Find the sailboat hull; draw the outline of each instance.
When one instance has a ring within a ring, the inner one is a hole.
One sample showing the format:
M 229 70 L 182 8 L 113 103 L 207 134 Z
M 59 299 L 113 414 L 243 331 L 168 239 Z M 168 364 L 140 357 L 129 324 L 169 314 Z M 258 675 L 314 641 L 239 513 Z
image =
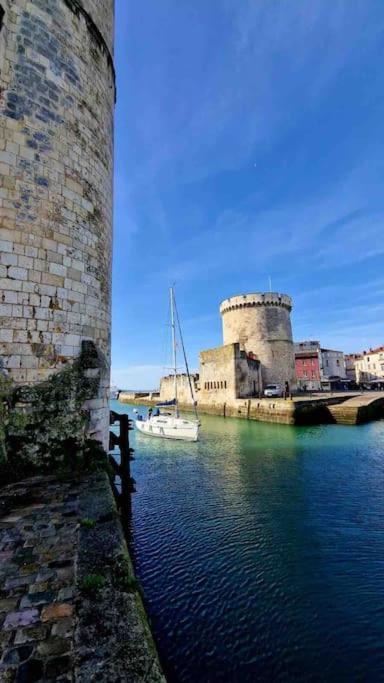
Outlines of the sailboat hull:
M 176 417 L 162 416 L 154 417 L 147 420 L 135 420 L 136 427 L 139 432 L 148 436 L 167 439 L 190 441 L 195 442 L 198 440 L 199 426 L 198 422 L 191 421 Z

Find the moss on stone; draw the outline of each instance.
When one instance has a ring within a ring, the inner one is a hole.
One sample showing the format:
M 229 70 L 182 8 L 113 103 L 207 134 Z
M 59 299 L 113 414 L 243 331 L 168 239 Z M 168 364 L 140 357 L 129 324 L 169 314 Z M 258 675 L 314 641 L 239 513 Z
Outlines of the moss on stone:
M 106 582 L 105 577 L 100 574 L 90 574 L 85 577 L 81 583 L 80 588 L 83 593 L 89 596 L 95 596 L 99 590 L 100 590 L 104 587 Z
M 106 455 L 100 444 L 88 438 L 89 412 L 84 409 L 85 402 L 97 397 L 99 388 L 99 373 L 94 373 L 95 368 L 102 368 L 104 364 L 92 342 L 85 342 L 82 346 L 82 352 L 72 365 L 67 367 L 40 384 L 29 386 L 14 386 L 5 375 L 0 375 L 0 472 L 2 484 L 39 473 L 59 473 L 93 470 L 107 465 Z M 90 377 L 89 369 L 93 373 Z

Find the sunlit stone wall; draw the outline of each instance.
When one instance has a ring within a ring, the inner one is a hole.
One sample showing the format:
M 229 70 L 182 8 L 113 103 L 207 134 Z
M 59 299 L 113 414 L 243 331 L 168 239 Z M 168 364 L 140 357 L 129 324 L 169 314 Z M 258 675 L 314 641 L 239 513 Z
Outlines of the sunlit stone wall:
M 108 418 L 107 397 L 109 383 L 111 276 L 113 139 L 113 117 L 115 94 L 113 59 L 114 0 L 0 0 L 2 23 L 0 30 L 0 218 L 0 359 L 15 383 L 38 383 L 69 364 L 79 353 L 82 340 L 92 340 L 105 361 L 105 369 L 98 394 L 86 405 L 92 412 L 92 434 L 106 442 Z

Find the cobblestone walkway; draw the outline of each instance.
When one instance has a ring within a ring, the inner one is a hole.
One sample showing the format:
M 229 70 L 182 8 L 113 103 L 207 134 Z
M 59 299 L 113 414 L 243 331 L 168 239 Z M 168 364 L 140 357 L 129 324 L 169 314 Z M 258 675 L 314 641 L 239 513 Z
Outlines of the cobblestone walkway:
M 104 471 L 85 476 L 83 480 L 59 481 L 53 477 L 37 477 L 3 488 L 0 496 L 0 683 L 46 683 L 75 681 L 81 683 L 96 681 L 100 683 L 165 683 L 134 573 L 108 477 Z M 92 592 L 84 587 L 90 579 L 98 581 L 98 588 Z
M 73 653 L 76 592 L 75 587 L 75 569 L 79 530 L 79 490 L 74 482 L 59 483 L 53 478 L 35 478 L 7 487 L 1 491 L 0 518 L 0 598 L 1 650 L 0 679 L 1 683 L 44 681 L 73 681 Z

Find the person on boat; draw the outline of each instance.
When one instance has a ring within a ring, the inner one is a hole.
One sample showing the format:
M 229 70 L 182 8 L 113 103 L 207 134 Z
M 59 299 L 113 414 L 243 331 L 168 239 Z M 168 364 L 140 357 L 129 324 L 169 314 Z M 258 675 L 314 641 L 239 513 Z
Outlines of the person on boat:
M 152 415 L 152 408 L 149 408 L 148 413 L 148 419 L 151 419 Z
M 137 414 L 137 421 L 142 421 L 143 419 L 142 415 L 141 414 Z
M 153 412 L 153 417 L 158 417 L 160 415 L 160 411 L 157 407 Z

